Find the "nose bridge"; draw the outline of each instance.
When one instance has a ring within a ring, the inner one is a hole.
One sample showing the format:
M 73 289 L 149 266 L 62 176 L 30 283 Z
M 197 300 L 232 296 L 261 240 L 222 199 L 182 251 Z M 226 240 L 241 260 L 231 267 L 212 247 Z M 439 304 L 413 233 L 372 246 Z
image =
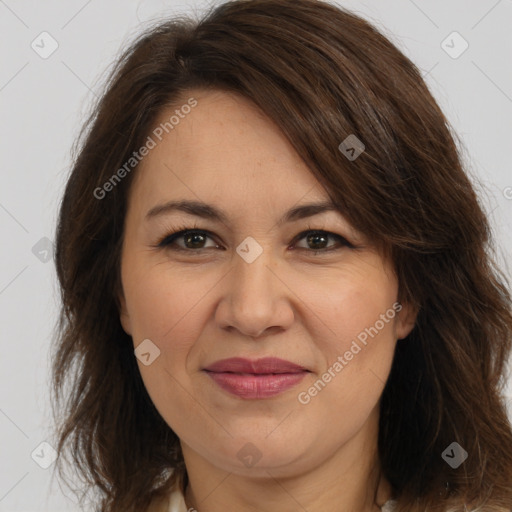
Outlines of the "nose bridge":
M 265 249 L 259 245 L 255 246 L 254 242 L 249 241 L 241 243 L 237 250 L 237 256 L 235 260 L 234 280 L 233 287 L 231 292 L 236 300 L 238 308 L 243 311 L 251 307 L 254 313 L 262 312 L 266 309 L 269 309 L 271 304 L 274 300 L 273 293 L 275 277 L 269 268 L 272 264 L 272 257 L 271 250 L 267 248 Z
M 253 239 L 248 241 L 247 239 L 238 246 L 234 261 L 235 267 L 232 274 L 226 300 L 228 312 L 223 319 L 223 324 L 235 327 L 242 333 L 252 336 L 257 336 L 268 328 L 277 326 L 286 327 L 293 317 L 291 309 L 284 296 L 286 287 L 279 280 L 272 269 L 277 268 L 273 259 L 275 257 L 270 248 L 264 248 Z

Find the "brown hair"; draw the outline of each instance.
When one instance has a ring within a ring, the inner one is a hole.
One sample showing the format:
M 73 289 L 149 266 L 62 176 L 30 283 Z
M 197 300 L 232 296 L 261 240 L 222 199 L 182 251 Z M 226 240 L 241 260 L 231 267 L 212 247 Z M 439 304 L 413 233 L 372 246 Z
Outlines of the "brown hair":
M 61 205 L 56 236 L 56 264 L 63 303 L 54 350 L 52 400 L 58 431 L 59 472 L 68 446 L 79 473 L 100 492 L 103 512 L 145 511 L 153 498 L 167 494 L 179 478 L 183 487 L 186 475 L 178 439 L 156 410 L 144 386 L 134 356 L 133 342 L 121 327 L 119 318 L 120 256 L 128 194 L 135 168 L 101 200 L 95 194 L 146 140 L 160 111 L 179 102 L 193 88 L 233 91 L 255 102 L 280 128 L 349 221 L 389 253 L 399 281 L 400 299 L 420 309 L 412 334 L 398 343 L 392 369 L 382 397 L 379 439 L 380 461 L 396 496 L 399 511 L 464 511 L 464 503 L 490 511 L 512 510 L 512 432 L 501 393 L 505 380 L 505 364 L 511 348 L 512 315 L 507 281 L 494 262 L 488 222 L 471 183 L 463 169 L 455 135 L 416 68 L 384 35 L 362 18 L 330 4 L 313 0 L 249 0 L 229 2 L 211 9 L 200 21 L 180 17 L 160 23 L 140 36 L 121 56 L 110 75 L 105 91 L 84 127 Z M 453 470 L 440 455 L 455 440 L 469 453 L 465 463 Z M 365 152 L 350 162 L 337 146 L 352 133 L 365 144 Z

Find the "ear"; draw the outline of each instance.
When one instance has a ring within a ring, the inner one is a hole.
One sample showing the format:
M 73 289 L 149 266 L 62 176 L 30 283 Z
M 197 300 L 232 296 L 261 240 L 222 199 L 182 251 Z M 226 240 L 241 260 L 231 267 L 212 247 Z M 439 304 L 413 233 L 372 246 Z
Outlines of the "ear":
M 406 338 L 410 333 L 413 329 L 417 318 L 418 312 L 418 308 L 409 303 L 402 304 L 397 302 L 395 310 L 397 311 L 395 326 L 395 334 L 397 339 L 400 340 Z
M 125 296 L 124 298 L 124 293 L 122 289 L 118 296 L 120 308 L 119 315 L 120 313 L 120 321 L 123 329 L 128 335 L 132 336 L 131 326 L 131 322 L 129 314 L 127 310 Z

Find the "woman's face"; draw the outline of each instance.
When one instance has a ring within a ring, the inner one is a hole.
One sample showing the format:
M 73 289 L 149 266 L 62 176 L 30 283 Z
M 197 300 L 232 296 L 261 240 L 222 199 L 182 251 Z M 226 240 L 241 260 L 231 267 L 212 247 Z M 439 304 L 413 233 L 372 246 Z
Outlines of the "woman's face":
M 193 96 L 198 105 L 181 111 L 179 122 L 167 129 L 141 162 L 131 188 L 122 255 L 122 326 L 133 338 L 142 379 L 157 410 L 180 439 L 187 456 L 233 473 L 257 475 L 273 468 L 273 475 L 291 475 L 322 463 L 338 451 L 354 445 L 354 453 L 376 440 L 379 400 L 392 363 L 396 340 L 408 335 L 414 322 L 406 306 L 397 305 L 397 281 L 389 263 L 335 210 L 298 209 L 294 215 L 287 214 L 310 203 L 329 202 L 328 195 L 277 127 L 247 100 L 229 93 L 193 90 L 182 102 Z M 172 208 L 169 203 L 189 201 L 206 205 L 201 208 Z M 250 363 L 263 358 L 278 358 L 298 366 L 271 361 L 259 366 Z M 163 112 L 156 124 L 167 122 L 175 112 L 176 108 Z M 170 240 L 168 234 L 184 229 L 198 230 Z M 231 358 L 244 358 L 245 365 L 235 361 L 213 364 Z

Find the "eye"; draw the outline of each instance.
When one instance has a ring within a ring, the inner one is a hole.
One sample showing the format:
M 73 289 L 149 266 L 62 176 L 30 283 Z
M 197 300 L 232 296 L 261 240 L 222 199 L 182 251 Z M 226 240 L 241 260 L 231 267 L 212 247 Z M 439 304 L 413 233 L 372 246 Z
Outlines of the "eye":
M 300 249 L 312 250 L 315 255 L 320 252 L 324 253 L 330 251 L 344 247 L 349 247 L 353 248 L 354 246 L 348 242 L 345 238 L 340 235 L 322 230 L 310 230 L 300 233 L 295 240 L 300 240 L 305 239 L 306 243 L 308 247 L 297 247 Z M 328 239 L 333 239 L 338 242 L 333 245 L 328 245 Z
M 213 239 L 213 234 L 207 231 L 199 229 L 194 229 L 183 227 L 164 237 L 156 246 L 178 251 L 184 251 L 190 253 L 199 253 L 206 249 L 217 248 L 222 248 Z M 293 248 L 305 251 L 315 255 L 325 253 L 345 247 L 353 248 L 355 247 L 342 236 L 337 234 L 322 230 L 312 230 L 310 229 L 297 235 L 292 243 Z M 306 247 L 298 246 L 297 242 L 305 239 Z M 334 244 L 329 244 L 329 239 L 334 240 Z M 211 245 L 206 245 L 208 240 L 212 241 Z
M 193 229 L 183 229 L 181 230 L 170 234 L 158 243 L 158 247 L 169 247 L 176 250 L 191 251 L 197 252 L 203 249 L 214 247 L 218 247 L 218 244 L 214 244 L 209 247 L 204 245 L 207 239 L 212 239 L 208 231 Z M 177 244 L 177 241 L 183 241 L 184 245 Z

